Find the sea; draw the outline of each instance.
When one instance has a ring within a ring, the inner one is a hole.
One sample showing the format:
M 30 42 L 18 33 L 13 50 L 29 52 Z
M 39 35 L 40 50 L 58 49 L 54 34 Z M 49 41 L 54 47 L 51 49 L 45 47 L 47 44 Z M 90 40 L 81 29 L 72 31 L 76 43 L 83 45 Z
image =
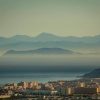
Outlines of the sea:
M 46 73 L 41 72 L 43 73 L 0 73 L 0 85 L 8 83 L 17 83 L 22 81 L 27 82 L 31 82 L 35 81 L 43 83 L 45 83 L 49 81 L 53 81 L 64 80 L 75 80 L 80 79 L 79 75 L 80 76 L 84 74 L 85 73 L 79 72 L 63 72 L 65 73 L 61 72 L 51 72 L 49 73 L 50 72 Z

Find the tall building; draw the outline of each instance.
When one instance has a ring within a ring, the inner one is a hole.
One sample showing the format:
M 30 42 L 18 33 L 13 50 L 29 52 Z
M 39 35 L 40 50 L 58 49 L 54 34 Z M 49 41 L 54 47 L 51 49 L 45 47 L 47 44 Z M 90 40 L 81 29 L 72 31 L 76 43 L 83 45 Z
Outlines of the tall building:
M 85 82 L 80 82 L 80 87 L 85 87 Z

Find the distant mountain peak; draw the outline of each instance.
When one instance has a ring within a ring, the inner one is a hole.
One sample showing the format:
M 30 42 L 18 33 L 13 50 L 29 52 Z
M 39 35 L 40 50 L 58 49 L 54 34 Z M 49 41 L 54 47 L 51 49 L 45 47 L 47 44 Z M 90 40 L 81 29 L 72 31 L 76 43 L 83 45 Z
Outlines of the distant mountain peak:
M 59 37 L 57 36 L 52 33 L 43 32 L 41 33 L 36 37 Z
M 53 33 L 45 32 L 41 32 L 40 35 L 53 35 Z
M 57 36 L 56 35 L 52 33 L 43 32 L 39 34 L 36 38 L 37 40 L 42 41 L 57 41 L 61 39 L 61 37 Z

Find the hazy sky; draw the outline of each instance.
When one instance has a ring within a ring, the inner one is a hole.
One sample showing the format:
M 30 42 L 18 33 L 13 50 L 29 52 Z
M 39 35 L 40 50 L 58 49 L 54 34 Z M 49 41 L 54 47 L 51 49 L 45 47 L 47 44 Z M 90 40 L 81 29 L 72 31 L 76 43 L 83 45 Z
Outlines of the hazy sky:
M 58 35 L 68 36 L 69 35 L 80 36 L 87 35 L 91 35 L 100 34 L 100 0 L 0 0 L 0 36 L 11 36 L 19 34 L 24 34 L 28 35 L 33 36 L 37 35 L 42 32 L 47 32 L 54 33 Z

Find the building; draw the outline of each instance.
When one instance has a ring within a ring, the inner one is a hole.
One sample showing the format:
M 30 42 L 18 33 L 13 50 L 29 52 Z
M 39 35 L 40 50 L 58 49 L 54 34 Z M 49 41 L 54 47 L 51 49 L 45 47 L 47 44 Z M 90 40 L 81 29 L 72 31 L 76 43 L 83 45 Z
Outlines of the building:
M 60 95 L 66 95 L 64 96 L 68 95 L 72 95 L 73 93 L 73 88 L 71 87 L 62 87 L 64 88 L 60 88 L 58 91 Z
M 74 88 L 74 94 L 84 94 L 82 95 L 87 94 L 97 94 L 97 88 L 90 88 L 80 87 L 76 87 L 78 88 Z

